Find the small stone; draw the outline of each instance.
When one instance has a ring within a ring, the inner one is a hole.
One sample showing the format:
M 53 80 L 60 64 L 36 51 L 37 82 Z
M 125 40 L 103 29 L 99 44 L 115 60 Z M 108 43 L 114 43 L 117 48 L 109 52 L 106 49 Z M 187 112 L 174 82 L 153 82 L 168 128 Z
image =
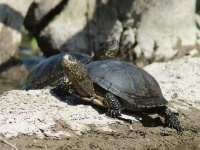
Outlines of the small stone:
M 189 55 L 193 57 L 198 55 L 199 53 L 200 52 L 196 49 L 194 49 L 190 51 L 189 54 Z

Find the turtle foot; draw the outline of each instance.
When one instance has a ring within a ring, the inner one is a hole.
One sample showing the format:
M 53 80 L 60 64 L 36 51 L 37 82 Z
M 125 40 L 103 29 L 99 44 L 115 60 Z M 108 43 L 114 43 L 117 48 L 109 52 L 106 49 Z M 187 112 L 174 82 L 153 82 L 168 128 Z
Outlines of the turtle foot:
M 182 133 L 183 130 L 180 124 L 180 122 L 179 122 L 177 117 L 173 114 L 173 115 L 170 116 L 172 117 L 166 117 L 165 122 L 165 123 L 168 127 L 176 129 L 178 134 Z
M 112 118 L 116 118 L 121 117 L 121 111 L 120 110 L 108 109 L 106 113 L 106 115 Z
M 50 90 L 50 93 L 62 98 L 63 98 L 70 95 L 70 93 L 69 93 L 60 86 L 58 86 Z
M 178 134 L 182 133 L 183 130 L 178 119 L 174 114 L 168 107 L 164 106 L 163 106 L 159 108 L 157 113 L 165 117 L 165 123 L 168 127 L 176 129 L 176 130 Z

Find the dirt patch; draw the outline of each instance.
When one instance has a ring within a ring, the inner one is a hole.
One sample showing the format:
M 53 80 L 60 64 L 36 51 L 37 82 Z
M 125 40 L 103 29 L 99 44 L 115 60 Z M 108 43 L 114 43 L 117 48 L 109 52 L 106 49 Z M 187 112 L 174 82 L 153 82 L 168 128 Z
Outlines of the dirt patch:
M 147 117 L 143 124 L 140 122 L 134 122 L 132 125 L 127 123 L 118 122 L 108 125 L 114 131 L 103 131 L 95 125 L 90 125 L 90 130 L 81 132 L 82 135 L 77 135 L 64 121 L 60 120 L 56 120 L 56 125 L 54 130 L 64 131 L 70 133 L 72 136 L 63 136 L 59 137 L 53 136 L 46 136 L 42 139 L 35 135 L 27 136 L 29 135 L 20 134 L 16 137 L 8 139 L 4 137 L 0 145 L 0 149 L 10 149 L 14 148 L 3 140 L 5 140 L 13 145 L 15 145 L 17 149 L 200 149 L 200 124 L 199 126 L 200 119 L 199 114 L 200 114 L 199 110 L 191 108 L 193 109 L 187 111 L 181 110 L 179 111 L 179 115 L 178 117 L 181 123 L 184 128 L 183 135 L 178 135 L 175 130 L 162 127 L 164 126 L 155 125 L 152 120 L 148 121 Z M 149 127 L 144 125 L 150 125 L 151 123 L 155 126 Z M 156 117 L 155 115 L 150 117 Z
M 164 126 L 163 119 L 156 114 L 148 116 L 132 113 L 134 112 L 123 112 L 123 116 L 133 120 L 134 120 L 133 124 L 129 124 L 119 120 L 106 117 L 104 113 L 105 109 L 85 104 L 81 101 L 76 99 L 67 98 L 66 101 L 62 101 L 50 94 L 48 89 L 24 91 L 20 90 L 13 90 L 0 95 L 0 149 L 75 149 L 171 149 L 177 150 L 178 149 L 200 149 L 200 103 L 199 86 L 200 80 L 199 76 L 200 68 L 200 58 L 183 58 L 185 59 L 164 63 L 155 63 L 149 66 L 145 67 L 159 82 L 164 95 L 169 101 L 168 107 L 176 114 L 184 130 L 181 135 L 177 134 L 176 130 Z M 139 121 L 135 119 L 136 117 Z

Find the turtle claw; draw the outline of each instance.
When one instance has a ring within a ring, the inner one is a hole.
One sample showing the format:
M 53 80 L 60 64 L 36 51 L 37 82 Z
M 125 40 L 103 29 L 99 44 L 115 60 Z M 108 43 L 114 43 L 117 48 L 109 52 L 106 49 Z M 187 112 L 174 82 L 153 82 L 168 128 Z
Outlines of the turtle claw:
M 125 118 L 124 118 L 121 116 L 116 117 L 120 120 L 124 121 L 128 123 L 133 124 L 133 120 Z
M 176 129 L 177 133 L 180 134 L 181 134 L 183 130 L 181 126 L 179 121 L 178 120 L 174 115 L 173 117 L 166 120 L 165 123 L 169 128 L 173 128 Z
M 112 118 L 117 118 L 121 116 L 121 111 L 120 110 L 108 109 L 106 113 L 106 115 Z
M 160 116 L 164 116 L 165 118 L 165 125 L 169 127 L 170 128 L 176 129 L 177 133 L 180 134 L 183 130 L 178 119 L 171 111 L 168 107 L 164 106 L 163 106 L 159 108 L 157 108 L 157 112 Z
M 108 112 L 107 110 L 106 115 L 112 118 L 118 118 L 118 119 L 129 123 L 131 124 L 134 122 L 130 119 L 127 119 L 122 117 L 121 115 L 121 111 L 119 110 L 108 109 Z

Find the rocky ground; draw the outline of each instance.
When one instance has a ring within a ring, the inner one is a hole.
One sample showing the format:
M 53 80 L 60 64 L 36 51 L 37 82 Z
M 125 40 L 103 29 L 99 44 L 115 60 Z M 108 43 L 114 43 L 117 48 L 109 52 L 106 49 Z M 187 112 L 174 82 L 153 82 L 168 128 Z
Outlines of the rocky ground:
M 191 58 L 187 57 L 179 60 L 163 63 L 154 63 L 144 68 L 157 79 L 160 84 L 163 94 L 169 101 L 169 106 L 179 119 L 184 130 L 182 134 L 178 135 L 175 130 L 165 127 L 163 123 L 163 118 L 158 119 L 158 115 L 154 114 L 147 116 L 130 112 L 124 112 L 123 116 L 134 120 L 133 125 L 119 120 L 106 117 L 104 108 L 100 108 L 89 104 L 86 104 L 79 100 L 69 97 L 65 100 L 59 99 L 50 94 L 49 89 L 24 91 L 20 90 L 14 90 L 3 93 L 0 97 L 0 149 L 86 149 L 171 149 L 200 149 L 200 95 L 199 91 L 200 87 L 200 58 Z

